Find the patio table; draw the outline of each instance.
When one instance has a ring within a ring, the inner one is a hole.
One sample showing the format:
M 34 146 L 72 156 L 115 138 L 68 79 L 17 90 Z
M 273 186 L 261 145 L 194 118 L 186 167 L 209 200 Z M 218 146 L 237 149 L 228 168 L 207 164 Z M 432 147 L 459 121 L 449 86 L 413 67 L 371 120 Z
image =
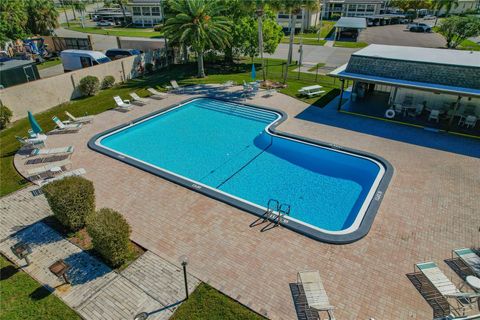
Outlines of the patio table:
M 480 278 L 478 278 L 474 276 L 467 276 L 465 280 L 473 289 L 480 292 Z

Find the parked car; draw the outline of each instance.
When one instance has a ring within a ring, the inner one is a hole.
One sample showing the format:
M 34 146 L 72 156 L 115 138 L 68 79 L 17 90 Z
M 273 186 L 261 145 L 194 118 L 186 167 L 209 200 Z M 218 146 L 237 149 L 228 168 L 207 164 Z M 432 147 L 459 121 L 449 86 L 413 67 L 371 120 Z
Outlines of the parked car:
M 117 48 L 115 49 L 108 49 L 105 54 L 106 56 L 112 60 L 115 60 L 123 58 L 130 56 L 137 55 L 143 53 L 141 50 L 133 49 L 121 49 Z
M 427 24 L 423 23 L 412 23 L 408 25 L 407 28 L 410 32 L 431 32 L 431 26 Z
M 97 22 L 97 26 L 114 26 L 115 24 L 114 22 L 106 20 L 101 20 Z
M 65 72 L 81 69 L 100 64 L 110 62 L 111 60 L 101 52 L 88 50 L 63 50 L 60 55 Z

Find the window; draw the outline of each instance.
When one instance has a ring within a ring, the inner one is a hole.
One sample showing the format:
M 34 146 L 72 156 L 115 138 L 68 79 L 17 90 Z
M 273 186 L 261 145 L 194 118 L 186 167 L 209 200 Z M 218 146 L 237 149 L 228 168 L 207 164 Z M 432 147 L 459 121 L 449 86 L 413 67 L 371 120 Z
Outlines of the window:
M 357 7 L 357 5 L 355 4 L 351 4 L 349 5 L 348 6 L 348 11 L 356 11 Z
M 142 7 L 142 15 L 146 16 L 150 16 L 151 15 L 150 12 L 150 7 Z
M 132 8 L 133 14 L 134 15 L 141 15 L 141 8 L 139 7 L 134 7 Z
M 151 11 L 152 16 L 160 16 L 160 7 L 153 7 L 152 6 Z
M 360 11 L 365 11 L 366 9 L 366 5 L 364 4 L 360 4 L 357 6 L 357 10 Z
M 91 59 L 89 57 L 85 57 L 81 56 L 80 58 L 80 62 L 82 66 L 82 68 L 86 68 L 91 66 L 92 64 Z
M 367 6 L 367 11 L 374 12 L 375 10 L 375 5 L 370 4 L 368 5 Z

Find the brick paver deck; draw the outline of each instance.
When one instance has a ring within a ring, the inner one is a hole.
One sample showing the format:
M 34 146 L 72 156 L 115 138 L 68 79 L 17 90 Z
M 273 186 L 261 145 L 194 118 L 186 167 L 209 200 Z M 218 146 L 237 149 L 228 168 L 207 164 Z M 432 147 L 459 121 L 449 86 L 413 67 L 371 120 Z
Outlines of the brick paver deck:
M 335 314 L 338 319 L 432 319 L 432 310 L 405 275 L 412 272 L 414 262 L 435 260 L 444 272 L 458 282 L 460 280 L 442 260 L 448 258 L 453 247 L 480 246 L 480 214 L 480 163 L 479 159 L 422 147 L 307 121 L 295 117 L 309 106 L 293 98 L 279 94 L 267 99 L 259 96 L 248 102 L 277 108 L 287 112 L 289 119 L 278 128 L 293 133 L 373 153 L 386 158 L 395 167 L 395 173 L 370 232 L 364 239 L 349 245 L 330 245 L 313 240 L 283 228 L 260 233 L 260 228 L 250 228 L 249 224 L 256 219 L 252 215 L 194 192 L 88 149 L 86 143 L 95 134 L 158 109 L 186 99 L 189 94 L 171 96 L 161 101 L 153 101 L 128 113 L 108 111 L 95 117 L 94 123 L 86 126 L 77 134 L 50 136 L 47 143 L 49 147 L 71 145 L 76 146 L 72 160 L 74 168 L 83 167 L 87 170 L 86 177 L 95 183 L 97 207 L 111 207 L 123 213 L 132 226 L 132 239 L 158 255 L 170 261 L 177 261 L 182 254 L 190 258 L 190 271 L 197 277 L 271 319 L 294 319 L 296 316 L 289 284 L 295 282 L 296 271 L 304 269 L 319 269 L 331 302 L 337 308 Z M 16 157 L 16 164 L 20 171 L 24 170 L 24 160 Z
M 148 251 L 119 274 L 94 257 L 65 239 L 57 232 L 43 222 L 39 220 L 52 214 L 44 195 L 33 196 L 32 191 L 36 189 L 31 187 L 0 199 L 2 223 L 0 231 L 3 238 L 0 242 L 0 252 L 18 265 L 35 279 L 51 290 L 86 319 L 99 320 L 117 320 L 132 319 L 138 312 L 150 312 L 149 319 L 164 320 L 169 319 L 178 305 L 185 298 L 183 276 L 180 268 Z M 49 271 L 49 266 L 61 258 L 71 267 L 66 273 L 70 284 L 66 285 L 63 280 L 58 278 Z M 29 244 L 32 252 L 29 256 L 30 265 L 26 266 L 25 260 L 19 260 L 11 251 L 10 247 L 20 241 Z M 188 275 L 190 293 L 194 290 L 199 283 L 198 279 Z

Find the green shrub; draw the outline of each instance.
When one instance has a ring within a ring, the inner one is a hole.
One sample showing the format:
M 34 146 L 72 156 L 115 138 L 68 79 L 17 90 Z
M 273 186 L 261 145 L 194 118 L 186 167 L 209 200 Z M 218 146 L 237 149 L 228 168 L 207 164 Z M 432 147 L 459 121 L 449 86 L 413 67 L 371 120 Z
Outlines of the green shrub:
M 147 63 L 146 62 L 145 67 L 147 73 L 151 73 L 153 70 L 153 64 L 151 63 Z
M 94 76 L 86 76 L 80 80 L 79 91 L 85 96 L 92 96 L 96 95 L 100 88 L 100 84 L 98 78 Z
M 92 239 L 92 243 L 94 248 L 105 260 L 109 265 L 115 268 L 121 266 L 128 258 L 130 241 L 129 239 L 131 230 L 129 224 L 121 214 L 111 209 L 103 208 L 96 212 L 89 220 L 87 226 L 88 233 Z
M 11 119 L 13 115 L 12 111 L 7 107 L 2 105 L 1 107 L 0 105 L 0 129 L 4 129 L 9 124 Z
M 155 30 L 153 31 L 158 31 L 156 32 L 162 31 L 163 26 L 160 24 L 156 25 L 155 25 L 153 29 Z
M 95 207 L 95 202 L 94 187 L 92 182 L 84 178 L 76 176 L 78 177 L 67 177 L 58 181 L 54 181 L 44 186 L 42 189 L 52 210 L 55 217 L 59 220 L 61 224 L 73 231 L 76 231 L 84 227 L 88 218 L 94 213 Z
M 112 76 L 110 75 L 108 75 L 103 78 L 101 86 L 102 88 L 103 89 L 107 89 L 113 87 L 113 86 L 115 82 L 115 78 Z

